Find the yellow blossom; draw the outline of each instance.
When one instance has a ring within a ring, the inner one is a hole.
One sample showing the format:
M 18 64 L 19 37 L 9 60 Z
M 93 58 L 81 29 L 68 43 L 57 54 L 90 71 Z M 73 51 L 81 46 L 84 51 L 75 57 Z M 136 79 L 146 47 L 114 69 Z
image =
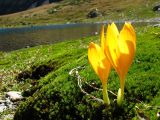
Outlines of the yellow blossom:
M 92 42 L 90 44 L 88 50 L 88 57 L 89 61 L 97 75 L 98 75 L 102 83 L 103 89 L 103 97 L 104 103 L 108 105 L 110 104 L 108 96 L 107 87 L 107 83 L 108 77 L 110 70 L 111 66 L 107 58 L 104 53 L 104 45 L 105 41 L 104 32 L 104 25 L 102 28 L 100 40 L 101 40 L 101 46 L 98 45 Z
M 113 23 L 110 25 L 108 25 L 108 29 L 107 30 L 105 43 L 104 50 L 105 54 L 112 65 L 118 74 L 120 79 L 120 88 L 118 92 L 118 96 L 117 101 L 118 105 L 121 105 L 124 95 L 124 89 L 125 81 L 125 77 L 132 62 L 135 54 L 136 46 L 136 35 L 134 30 L 131 24 L 127 22 L 126 22 L 123 27 L 119 34 L 119 32 L 115 24 Z

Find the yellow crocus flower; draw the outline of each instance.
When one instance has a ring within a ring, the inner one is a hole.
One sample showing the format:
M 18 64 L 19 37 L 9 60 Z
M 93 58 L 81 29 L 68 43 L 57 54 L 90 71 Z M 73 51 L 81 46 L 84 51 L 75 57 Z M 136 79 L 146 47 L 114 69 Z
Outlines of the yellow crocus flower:
M 104 53 L 104 45 L 105 41 L 104 32 L 104 26 L 102 26 L 100 41 L 101 39 L 101 46 L 98 45 L 92 42 L 90 44 L 88 50 L 88 57 L 89 61 L 97 75 L 98 75 L 102 83 L 103 89 L 103 99 L 105 104 L 109 105 L 110 103 L 108 96 L 107 88 L 107 84 L 108 76 L 110 71 L 111 65 L 108 60 Z
M 127 22 L 126 22 L 123 27 L 119 34 L 119 32 L 115 24 L 113 23 L 110 25 L 108 25 L 106 36 L 106 39 L 104 49 L 105 54 L 112 65 L 118 74 L 118 75 L 120 79 L 120 88 L 118 92 L 117 100 L 117 104 L 120 106 L 122 103 L 124 97 L 124 93 L 125 77 L 132 62 L 135 54 L 136 46 L 136 35 L 134 30 L 131 24 Z

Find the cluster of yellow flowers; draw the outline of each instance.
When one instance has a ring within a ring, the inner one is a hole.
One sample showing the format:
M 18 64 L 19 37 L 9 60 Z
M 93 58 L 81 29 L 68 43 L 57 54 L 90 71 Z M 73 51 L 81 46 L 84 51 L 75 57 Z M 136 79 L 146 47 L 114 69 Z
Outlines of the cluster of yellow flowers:
M 111 25 L 109 24 L 106 32 L 106 36 L 104 33 L 104 26 L 102 26 L 102 29 L 100 37 L 101 43 L 101 45 L 100 46 L 92 42 L 90 44 L 88 50 L 88 57 L 89 61 L 97 75 L 98 75 L 102 83 L 103 89 L 103 99 L 105 104 L 109 106 L 110 102 L 108 95 L 107 88 L 107 84 L 109 73 L 112 67 L 115 69 L 119 77 L 120 81 L 120 87 L 118 91 L 117 99 L 117 103 L 120 107 L 121 106 L 124 96 L 124 89 L 125 81 L 125 77 L 132 62 L 135 54 L 136 46 L 136 36 L 135 31 L 131 24 L 128 22 L 126 22 L 123 27 L 119 34 L 119 32 L 115 24 L 113 22 Z

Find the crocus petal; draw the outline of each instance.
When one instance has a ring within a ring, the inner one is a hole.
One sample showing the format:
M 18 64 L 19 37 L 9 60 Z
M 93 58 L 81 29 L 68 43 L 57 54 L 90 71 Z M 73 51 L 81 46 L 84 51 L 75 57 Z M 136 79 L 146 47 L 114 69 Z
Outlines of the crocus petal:
M 88 57 L 89 61 L 97 75 L 98 75 L 98 69 L 100 58 L 100 53 L 101 49 L 98 45 L 93 43 L 94 42 L 91 42 L 88 49 Z
M 100 40 L 101 44 L 101 49 L 104 50 L 104 44 L 105 40 L 104 33 L 104 25 L 102 25 L 100 37 L 101 42 Z
M 113 23 L 110 25 L 108 25 L 106 37 L 105 46 L 105 50 L 104 52 L 107 57 L 111 63 L 112 65 L 119 74 L 119 63 L 118 59 L 120 55 L 119 49 L 118 47 L 118 43 L 119 33 L 117 28 L 115 24 Z
M 89 61 L 97 75 L 100 77 L 102 84 L 106 84 L 107 82 L 107 80 L 110 70 L 111 67 L 109 62 L 107 58 L 105 57 L 104 52 L 98 45 L 91 42 L 89 46 L 88 53 L 88 57 Z
M 103 58 L 99 64 L 98 69 L 98 73 L 100 78 L 103 85 L 107 83 L 108 78 L 111 67 L 110 63 L 109 63 L 108 59 L 105 58 L 104 60 Z
M 133 60 L 135 52 L 136 47 L 135 43 L 136 45 L 135 41 L 136 43 L 136 36 L 134 30 L 129 23 L 126 23 L 120 33 L 119 44 L 120 55 L 119 60 L 119 65 L 120 67 L 118 68 L 121 68 L 120 73 L 120 78 L 123 79 L 124 79 L 125 75 L 126 75 L 131 64 Z
M 132 41 L 134 45 L 134 49 L 136 49 L 136 34 L 134 29 L 131 24 L 131 23 L 126 22 L 124 26 L 124 27 L 128 33 L 129 37 L 128 35 L 129 40 L 131 40 Z M 130 34 L 130 35 L 129 36 L 129 34 Z

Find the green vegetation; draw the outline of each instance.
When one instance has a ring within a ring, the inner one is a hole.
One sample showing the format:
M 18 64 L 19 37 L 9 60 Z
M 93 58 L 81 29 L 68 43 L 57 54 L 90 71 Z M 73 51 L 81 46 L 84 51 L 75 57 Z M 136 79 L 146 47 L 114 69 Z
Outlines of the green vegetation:
M 153 18 L 160 17 L 160 16 L 159 12 L 155 12 L 152 10 L 154 6 L 158 4 L 159 0 L 129 0 L 126 1 L 122 0 L 108 0 L 110 1 L 102 0 L 101 1 L 95 0 L 64 0 L 59 2 L 51 4 L 21 12 L 13 14 L 2 16 L 0 16 L 0 26 L 3 27 L 27 26 L 35 25 L 39 25 L 54 24 L 61 23 L 74 22 L 72 23 L 81 22 L 95 22 L 108 21 L 131 20 L 135 20 Z M 88 15 L 93 9 L 97 9 L 101 14 L 98 16 L 94 18 L 89 18 Z
M 57 119 L 115 119 L 119 120 L 124 119 L 132 119 L 136 120 L 138 116 L 145 117 L 148 117 L 152 120 L 157 119 L 156 115 L 158 111 L 157 106 L 160 106 L 160 40 L 159 27 L 145 27 L 141 28 L 136 28 L 137 38 L 137 49 L 134 61 L 127 75 L 125 89 L 125 99 L 122 108 L 116 108 L 116 102 L 111 101 L 111 106 L 107 110 L 103 104 L 98 102 L 81 92 L 77 82 L 77 78 L 69 75 L 70 70 L 79 66 L 85 67 L 78 71 L 82 79 L 82 88 L 90 94 L 98 98 L 102 98 L 102 92 L 94 89 L 87 84 L 89 84 L 100 89 L 102 87 L 99 79 L 96 75 L 88 62 L 87 53 L 88 45 L 92 39 L 95 43 L 99 43 L 99 36 L 95 36 L 72 41 L 68 41 L 51 45 L 47 45 L 24 49 L 6 53 L 2 52 L 0 54 L 0 76 L 2 76 L 2 91 L 17 90 L 21 90 L 26 98 L 19 106 L 15 114 L 15 120 L 22 120 L 37 119 L 41 120 L 48 119 L 46 120 Z M 113 69 L 109 77 L 108 89 L 116 94 L 119 87 L 119 80 L 117 75 Z M 117 99 L 114 95 L 109 92 L 109 96 L 111 100 Z M 144 113 L 143 116 L 139 113 Z M 146 107 L 151 106 L 153 107 Z

